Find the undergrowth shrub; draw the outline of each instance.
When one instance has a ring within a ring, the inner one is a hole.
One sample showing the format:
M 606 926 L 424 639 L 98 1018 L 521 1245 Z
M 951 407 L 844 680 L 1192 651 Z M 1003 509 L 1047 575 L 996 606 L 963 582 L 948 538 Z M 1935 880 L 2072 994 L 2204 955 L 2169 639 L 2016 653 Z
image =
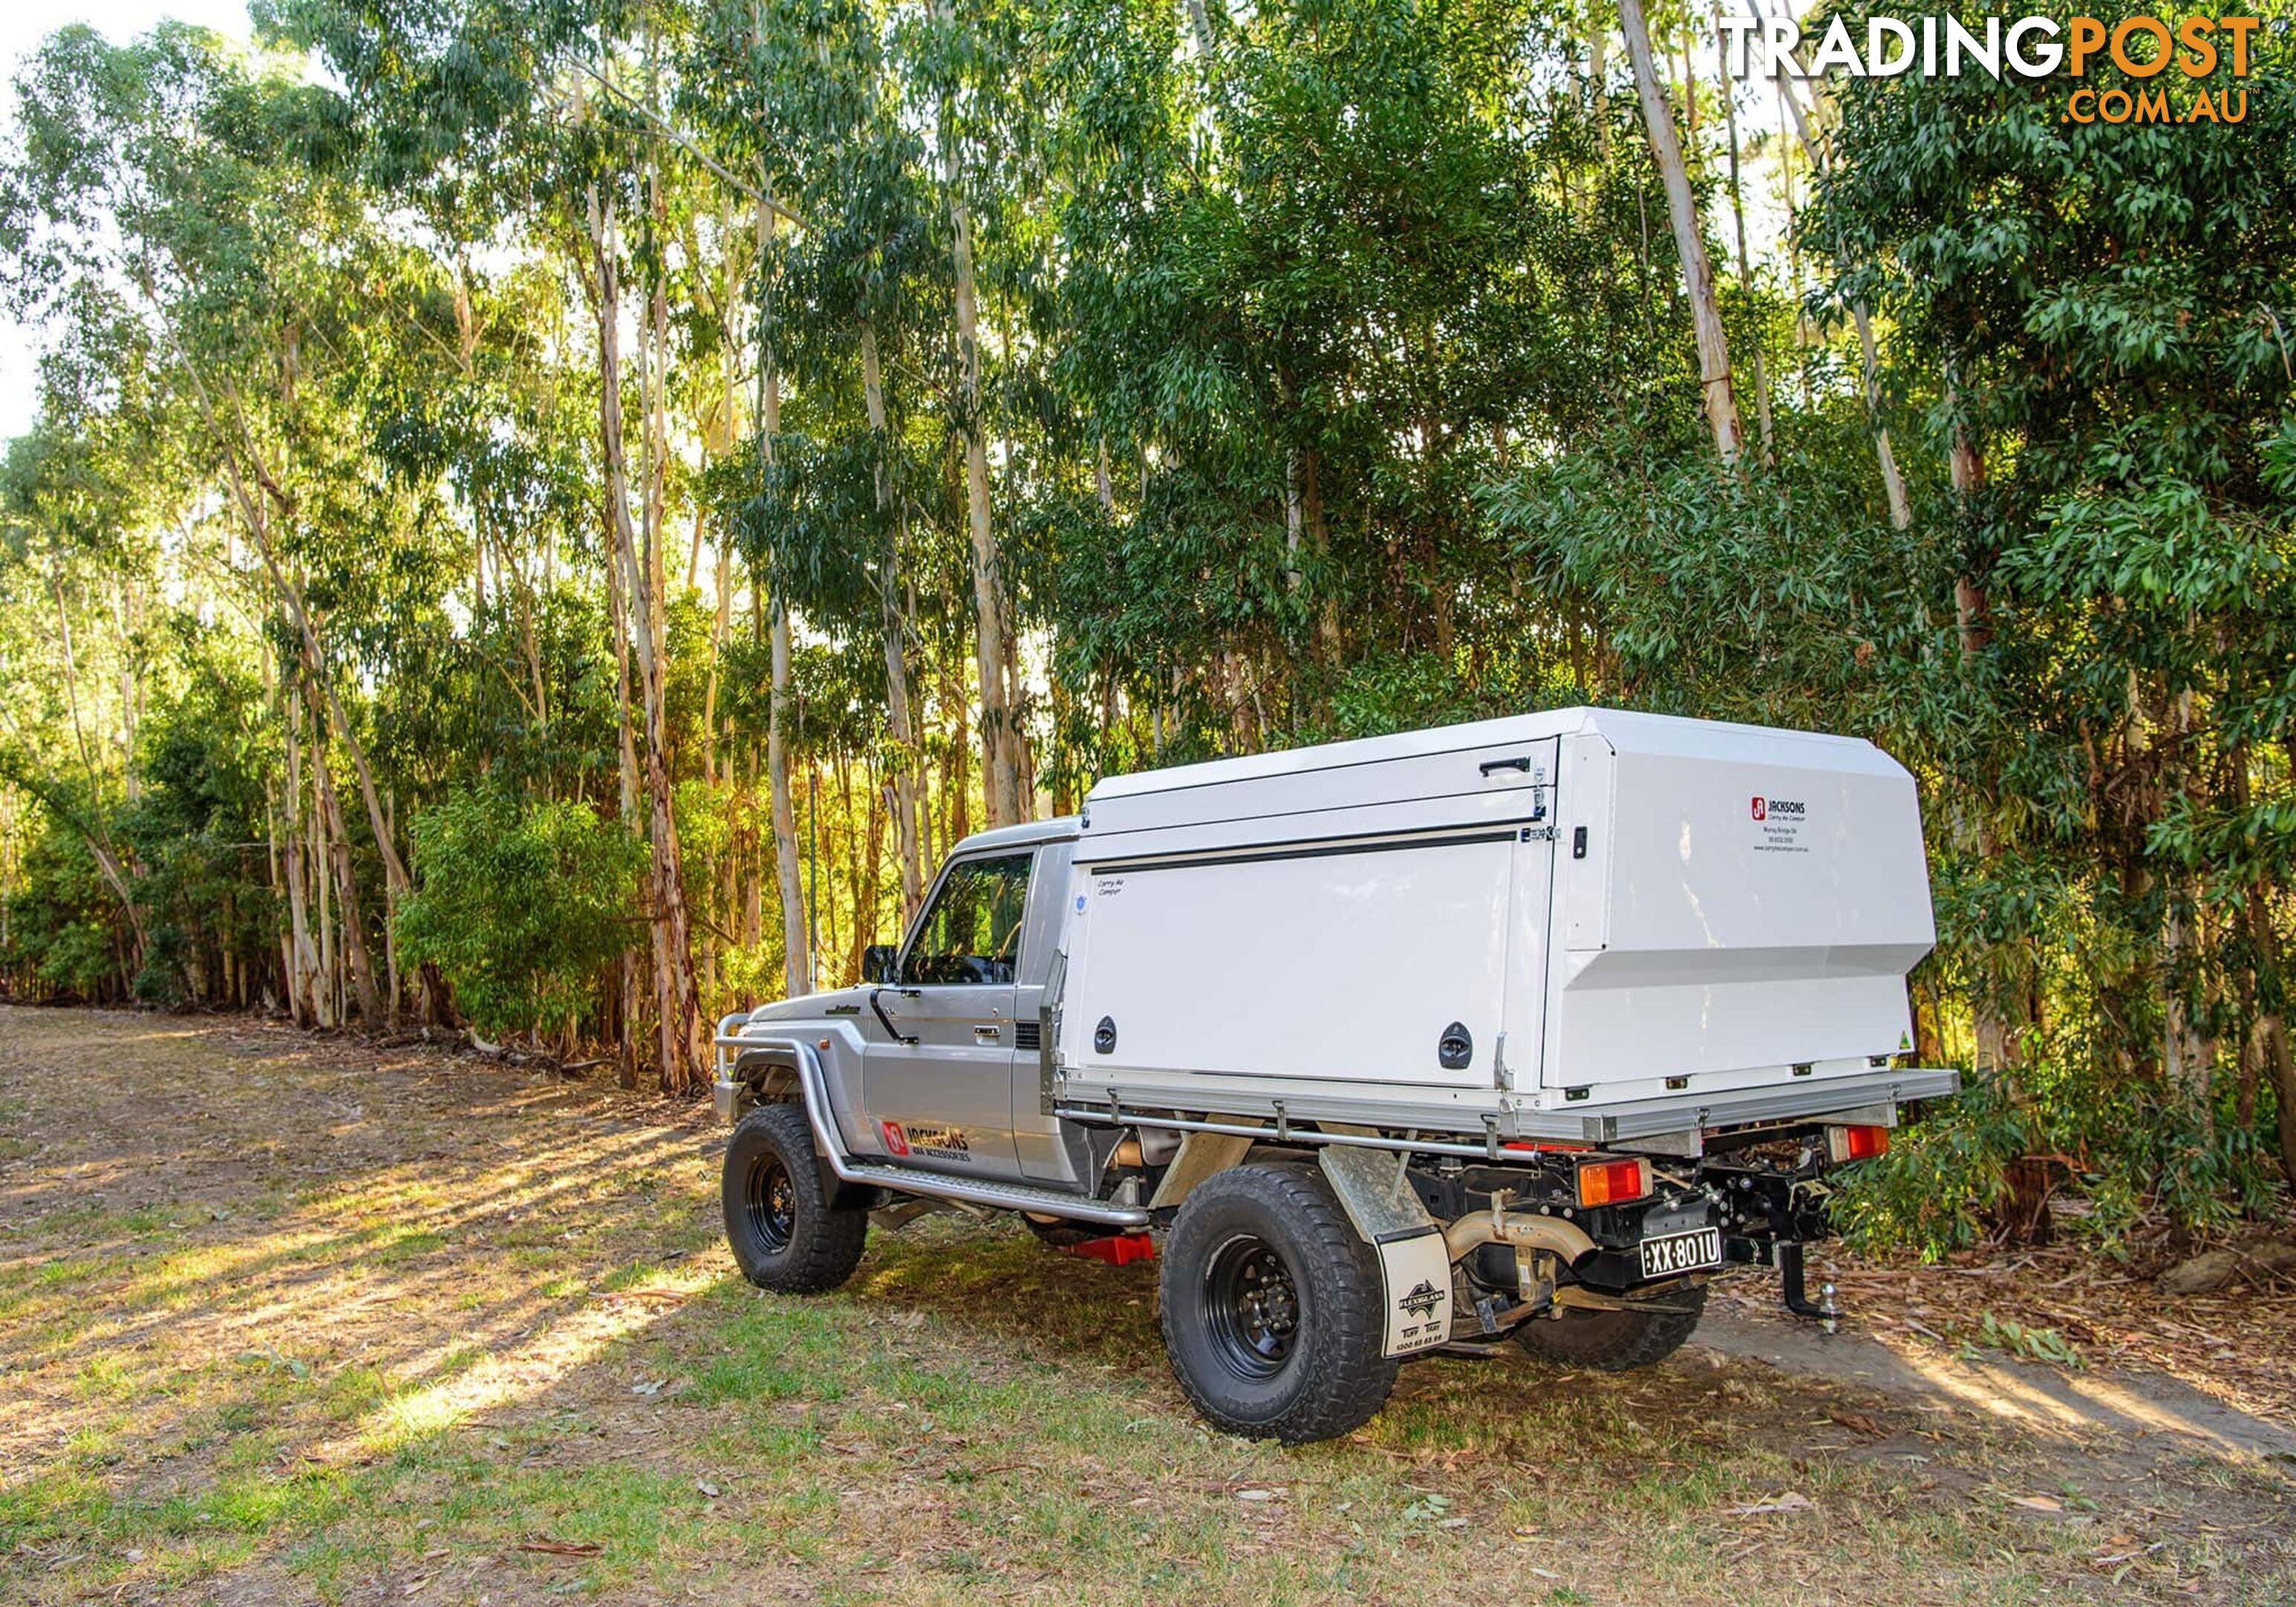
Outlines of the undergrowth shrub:
M 2258 1137 L 2258 1124 L 2242 1125 L 2229 1107 L 2209 1111 L 2154 1084 L 2108 1092 L 2089 1087 L 2079 1093 L 2028 1070 L 2024 1086 L 2013 1090 L 1999 1077 L 1972 1081 L 1957 1098 L 1932 1103 L 1895 1136 L 1889 1153 L 1842 1172 L 1833 1203 L 1834 1220 L 1851 1246 L 1872 1254 L 1913 1254 L 1930 1261 L 1973 1246 L 1998 1228 L 2000 1212 L 2010 1200 L 2013 1163 L 2031 1158 L 2043 1167 L 2058 1208 L 2052 1214 L 2057 1231 L 2081 1238 L 2116 1259 L 2128 1255 L 2136 1232 L 2148 1223 L 2164 1224 L 2185 1237 L 2218 1233 L 2271 1205 L 2279 1188 L 2277 1163 Z
M 435 963 L 474 1026 L 491 1036 L 529 1029 L 543 1033 L 582 1025 L 598 997 L 597 974 L 643 935 L 636 880 L 645 849 L 630 831 L 579 803 L 532 799 L 487 790 L 455 793 L 423 811 L 412 824 L 417 888 L 398 911 L 396 931 L 405 958 L 412 964 Z

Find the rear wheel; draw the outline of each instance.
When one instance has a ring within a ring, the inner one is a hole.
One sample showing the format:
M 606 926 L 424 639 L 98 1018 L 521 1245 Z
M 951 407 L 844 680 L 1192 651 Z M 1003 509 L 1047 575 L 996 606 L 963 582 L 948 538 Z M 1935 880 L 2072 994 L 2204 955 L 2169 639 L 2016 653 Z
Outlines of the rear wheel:
M 808 1120 L 801 1107 L 791 1103 L 757 1106 L 741 1120 L 728 1144 L 722 1177 L 722 1201 L 728 1244 L 745 1278 L 762 1288 L 790 1293 L 816 1293 L 836 1288 L 848 1280 L 862 1258 L 869 1223 L 866 1209 L 840 1209 L 830 1206 Z
M 1180 1385 L 1202 1416 L 1229 1433 L 1298 1443 L 1343 1435 L 1375 1415 L 1392 1389 L 1398 1364 L 1383 1356 L 1382 1283 L 1376 1255 L 1356 1232 L 1319 1172 L 1293 1164 L 1251 1165 L 1218 1172 L 1189 1193 L 1166 1240 L 1160 1278 L 1161 1324 L 1168 1357 Z
M 1676 1351 L 1692 1335 L 1701 1318 L 1708 1292 L 1704 1286 L 1671 1292 L 1652 1303 L 1670 1309 L 1647 1311 L 1570 1309 L 1558 1318 L 1535 1317 L 1516 1327 L 1513 1337 L 1530 1354 L 1558 1365 L 1604 1371 L 1628 1371 L 1652 1365 Z

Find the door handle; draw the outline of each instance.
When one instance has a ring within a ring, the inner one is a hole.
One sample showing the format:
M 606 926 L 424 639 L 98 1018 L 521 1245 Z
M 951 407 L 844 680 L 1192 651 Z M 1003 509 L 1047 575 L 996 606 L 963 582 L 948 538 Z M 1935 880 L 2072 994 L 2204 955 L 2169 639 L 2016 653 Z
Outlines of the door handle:
M 1534 823 L 1546 818 L 1546 784 L 1544 770 L 1534 771 L 1531 756 L 1524 755 L 1483 761 L 1478 767 L 1480 774 L 1486 778 L 1501 771 L 1513 770 L 1533 777 L 1533 811 L 1529 817 Z
M 998 1042 L 1001 1038 L 1001 1028 L 992 1025 L 980 1025 L 973 1028 L 973 1036 L 976 1042 L 987 1044 Z

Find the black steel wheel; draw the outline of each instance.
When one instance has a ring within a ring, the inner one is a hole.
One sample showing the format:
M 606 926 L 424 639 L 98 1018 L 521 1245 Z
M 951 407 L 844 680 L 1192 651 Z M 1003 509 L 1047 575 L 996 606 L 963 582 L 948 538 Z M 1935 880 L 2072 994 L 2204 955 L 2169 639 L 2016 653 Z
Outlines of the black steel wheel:
M 1290 1267 L 1269 1244 L 1251 1234 L 1239 1234 L 1217 1249 L 1205 1273 L 1204 1307 L 1217 1355 L 1240 1379 L 1259 1380 L 1275 1377 L 1289 1360 L 1299 1332 L 1299 1295 Z
M 742 1119 L 729 1141 L 722 1173 L 722 1203 L 728 1243 L 745 1278 L 760 1287 L 788 1293 L 816 1293 L 836 1288 L 849 1279 L 864 1253 L 868 1224 L 866 1209 L 832 1207 L 804 1109 L 791 1103 L 758 1106 Z
M 797 1218 L 794 1187 L 788 1170 L 776 1152 L 763 1150 L 753 1159 L 746 1182 L 744 1208 L 751 1231 L 769 1253 L 785 1252 L 795 1235 Z
M 1234 1434 L 1299 1443 L 1342 1435 L 1375 1415 L 1392 1389 L 1398 1364 L 1384 1356 L 1383 1286 L 1376 1254 L 1357 1234 L 1320 1171 L 1315 1166 L 1278 1160 L 1233 1167 L 1198 1184 L 1183 1201 L 1163 1248 L 1160 1285 L 1161 1327 L 1175 1376 L 1196 1409 L 1214 1425 Z

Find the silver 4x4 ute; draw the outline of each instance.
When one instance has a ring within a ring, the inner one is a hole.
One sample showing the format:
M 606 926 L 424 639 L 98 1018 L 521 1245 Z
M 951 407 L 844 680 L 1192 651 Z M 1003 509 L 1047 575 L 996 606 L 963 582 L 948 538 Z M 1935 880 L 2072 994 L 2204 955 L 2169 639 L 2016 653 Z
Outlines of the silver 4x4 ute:
M 1077 816 L 979 834 L 958 844 L 901 943 L 868 951 L 862 985 L 726 1016 L 717 1030 L 718 1113 L 735 1124 L 722 1177 L 727 1238 L 745 1276 L 767 1290 L 819 1293 L 852 1275 L 869 1232 L 944 1203 L 1013 1210 L 1049 1242 L 1160 1234 L 1161 1326 L 1175 1376 L 1204 1417 L 1228 1431 L 1300 1442 L 1344 1433 L 1378 1412 L 1404 1359 L 1510 1341 L 1568 1365 L 1631 1369 L 1671 1353 L 1698 1324 L 1710 1275 L 1730 1261 L 1775 1266 L 1795 1311 L 1828 1315 L 1802 1288 L 1802 1247 L 1825 1234 L 1828 1170 L 1882 1150 L 1906 1102 L 1952 1093 L 1956 1073 L 1913 1067 L 1905 973 L 1934 942 L 1920 821 L 1910 776 L 1872 745 L 1850 738 L 1571 709 L 1105 780 Z

